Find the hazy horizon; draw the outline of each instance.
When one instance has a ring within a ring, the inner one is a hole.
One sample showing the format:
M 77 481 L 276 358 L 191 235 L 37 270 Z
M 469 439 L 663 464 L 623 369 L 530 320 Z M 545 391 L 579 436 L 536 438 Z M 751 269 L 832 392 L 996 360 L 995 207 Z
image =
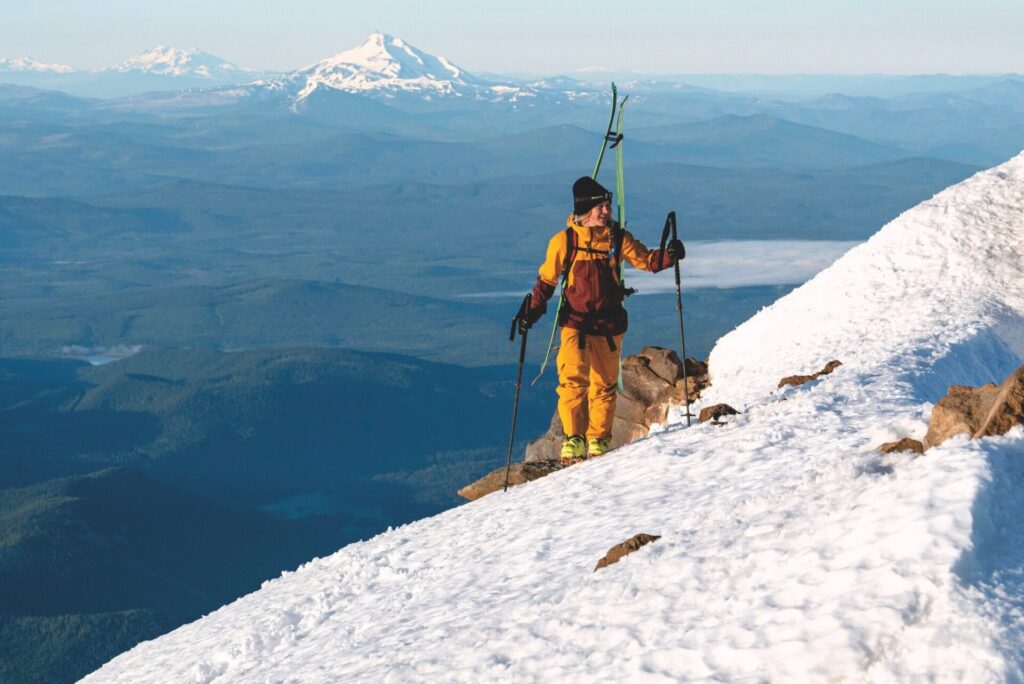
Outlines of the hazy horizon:
M 533 0 L 498 10 L 456 0 L 442 0 L 427 7 L 393 1 L 367 6 L 318 0 L 298 0 L 286 8 L 266 0 L 244 3 L 233 0 L 211 6 L 196 0 L 162 3 L 112 0 L 99 7 L 85 0 L 63 0 L 55 5 L 25 4 L 0 8 L 0 58 L 30 56 L 43 62 L 67 64 L 86 71 L 112 66 L 157 45 L 201 49 L 248 68 L 284 71 L 297 69 L 360 44 L 371 32 L 380 31 L 401 37 L 424 51 L 442 55 L 471 72 L 552 74 L 593 69 L 641 74 L 832 75 L 992 75 L 1024 72 L 1024 51 L 1019 50 L 1016 27 L 1024 25 L 1024 4 L 987 0 L 968 5 L 950 0 L 904 2 L 895 7 L 873 0 L 852 6 L 835 0 L 809 5 L 788 0 L 770 5 L 744 0 L 725 6 L 657 2 L 645 3 L 615 21 L 618 4 L 606 0 L 574 1 L 552 6 Z

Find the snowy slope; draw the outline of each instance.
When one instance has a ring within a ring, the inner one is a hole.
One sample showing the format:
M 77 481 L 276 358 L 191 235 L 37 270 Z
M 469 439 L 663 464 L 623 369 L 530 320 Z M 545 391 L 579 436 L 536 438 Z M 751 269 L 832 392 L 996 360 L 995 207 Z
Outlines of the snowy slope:
M 930 406 L 950 383 L 1001 380 L 1024 355 L 1024 154 L 945 191 L 901 216 L 806 284 L 723 338 L 712 353 L 713 389 L 703 403 L 726 401 L 745 412 L 724 427 L 672 425 L 611 455 L 350 546 L 264 585 L 261 590 L 152 642 L 141 644 L 86 679 L 90 682 L 365 681 L 908 681 L 1019 681 L 1024 675 L 1024 536 L 1017 516 L 1024 503 L 1024 429 L 974 443 L 958 437 L 918 458 L 880 455 L 873 447 L 892 438 L 923 435 Z M 640 531 L 663 537 L 609 569 L 591 572 L 606 549 Z M 833 357 L 845 365 L 818 383 L 780 391 L 773 389 L 782 375 L 816 370 Z

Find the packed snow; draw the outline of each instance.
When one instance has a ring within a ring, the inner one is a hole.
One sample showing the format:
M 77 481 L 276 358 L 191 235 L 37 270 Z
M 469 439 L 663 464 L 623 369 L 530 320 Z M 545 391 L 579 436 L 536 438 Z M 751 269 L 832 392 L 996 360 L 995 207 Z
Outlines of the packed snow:
M 678 411 L 652 435 L 603 457 L 349 546 L 265 584 L 262 589 L 164 637 L 138 645 L 86 679 L 90 682 L 579 681 L 1019 681 L 1024 675 L 1024 537 L 1018 517 L 1024 502 L 1024 429 L 973 442 L 959 436 L 919 456 L 879 454 L 880 442 L 924 435 L 930 408 L 950 384 L 1001 381 L 1024 357 L 1024 154 L 945 191 L 899 217 L 811 280 L 720 340 L 711 355 L 713 386 L 700 404 L 727 402 L 743 412 L 723 425 L 686 425 Z M 608 548 L 642 531 L 662 538 L 599 573 L 592 569 Z M 802 387 L 775 388 L 781 376 L 816 371 L 834 357 L 844 364 L 832 374 Z

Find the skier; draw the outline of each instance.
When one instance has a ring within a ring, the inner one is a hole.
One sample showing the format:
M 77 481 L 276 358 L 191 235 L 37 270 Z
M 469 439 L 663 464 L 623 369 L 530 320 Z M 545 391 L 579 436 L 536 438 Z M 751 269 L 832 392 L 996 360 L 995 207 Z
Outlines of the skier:
M 562 326 L 557 362 L 558 377 L 558 410 L 565 436 L 560 454 L 563 465 L 608 453 L 615 407 L 621 344 L 629 322 L 622 302 L 628 294 L 620 280 L 621 259 L 639 269 L 655 272 L 671 267 L 685 256 L 683 244 L 677 239 L 669 241 L 665 249 L 650 250 L 611 220 L 611 193 L 590 177 L 582 177 L 573 184 L 574 209 L 567 221 L 567 228 L 553 236 L 549 242 L 545 261 L 541 266 L 526 316 L 519 319 L 520 331 L 525 332 L 542 317 L 558 283 L 562 278 L 563 292 L 558 324 Z

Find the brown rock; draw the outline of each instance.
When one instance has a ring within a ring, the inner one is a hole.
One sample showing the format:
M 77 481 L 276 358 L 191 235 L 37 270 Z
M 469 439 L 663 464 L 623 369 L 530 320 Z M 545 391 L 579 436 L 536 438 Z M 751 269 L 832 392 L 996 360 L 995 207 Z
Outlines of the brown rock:
M 1003 434 L 1015 426 L 1024 424 L 1024 365 L 1009 376 L 998 386 L 991 383 L 975 388 L 957 385 L 951 386 L 947 394 L 933 408 L 929 423 L 929 429 L 924 442 L 926 448 L 937 445 L 956 434 L 967 433 L 972 439 Z
M 624 420 L 616 415 L 613 419 L 613 425 L 612 438 L 609 445 L 612 450 L 647 435 L 649 430 L 649 426 L 641 423 L 635 423 Z
M 692 377 L 707 376 L 709 373 L 708 363 L 689 357 L 686 360 L 686 369 L 688 377 Z
M 551 461 L 527 462 L 513 463 L 509 472 L 509 485 L 516 485 L 538 479 L 558 470 L 562 467 L 558 460 Z M 464 498 L 473 501 L 493 492 L 502 490 L 504 486 L 506 466 L 493 471 L 479 480 L 459 490 L 458 494 Z
M 688 388 L 690 401 L 692 402 L 699 398 L 702 391 L 709 386 L 708 375 L 698 375 L 696 376 L 688 376 L 686 384 Z M 685 397 L 683 381 L 679 380 L 676 385 L 670 393 L 670 397 L 677 400 L 676 403 L 682 403 Z
M 729 415 L 738 415 L 739 412 L 727 404 L 719 404 L 707 407 L 701 410 L 698 417 L 699 422 L 718 421 L 721 417 Z
M 649 405 L 641 400 L 631 395 L 627 392 L 617 394 L 615 415 L 620 418 L 628 422 L 642 424 Z
M 923 454 L 924 448 L 922 442 L 909 438 L 903 438 L 898 441 L 885 443 L 879 446 L 878 450 L 883 453 L 889 453 L 910 451 L 919 454 Z
M 645 413 L 643 422 L 647 429 L 655 423 L 662 424 L 666 422 L 669 410 L 671 406 L 670 402 L 662 400 L 648 407 Z
M 843 364 L 837 360 L 832 360 L 826 364 L 822 370 L 810 375 L 797 375 L 787 376 L 780 380 L 778 387 L 781 388 L 788 385 L 798 386 L 817 379 L 825 375 L 831 374 L 835 369 Z
M 652 535 L 640 533 L 622 543 L 612 547 L 603 558 L 599 560 L 593 572 L 618 562 L 621 558 L 632 553 L 647 544 L 660 539 L 660 535 Z
M 686 359 L 687 377 L 685 386 L 682 376 L 682 363 L 672 350 L 646 346 L 640 354 L 623 358 L 623 391 L 618 393 L 611 445 L 615 448 L 646 435 L 652 423 L 664 423 L 670 407 L 685 405 L 685 387 L 689 387 L 690 402 L 696 401 L 708 383 L 707 364 L 691 358 Z M 548 432 L 540 438 L 527 445 L 525 462 L 558 460 L 562 441 L 564 437 L 559 416 L 555 411 Z M 673 383 L 666 380 L 666 376 L 675 377 Z
M 647 435 L 651 424 L 665 422 L 670 407 L 685 404 L 684 383 L 682 377 L 682 364 L 673 351 L 654 347 L 645 347 L 639 355 L 623 358 L 623 391 L 618 394 L 610 445 L 613 449 Z M 555 410 L 547 433 L 527 445 L 524 462 L 514 464 L 510 478 L 514 484 L 548 474 L 550 462 L 559 463 L 561 446 L 564 436 L 560 417 Z M 700 392 L 708 385 L 707 364 L 687 357 L 686 366 L 688 375 L 686 385 L 689 389 L 691 402 L 699 398 Z M 460 490 L 460 495 L 471 500 L 501 488 L 504 482 L 504 468 L 500 468 L 479 481 Z M 539 470 L 526 466 L 538 466 Z
M 682 377 L 683 371 L 683 364 L 673 350 L 657 347 L 648 346 L 643 348 L 637 355 L 647 359 L 649 368 L 669 384 L 674 384 L 678 378 Z
M 818 376 L 830 374 L 837 368 L 843 364 L 837 360 L 833 360 L 828 362 L 824 368 L 819 372 Z
M 562 442 L 565 436 L 557 409 L 552 418 L 548 431 L 539 438 L 531 442 L 527 445 L 524 458 L 525 462 L 533 462 L 557 460 L 560 458 L 560 451 Z
M 1024 424 L 1024 366 L 1021 366 L 1002 383 L 990 409 L 975 432 L 972 434 L 972 438 L 977 438 L 1004 434 L 1017 425 Z
M 924 445 L 926 449 L 936 445 L 957 434 L 964 433 L 972 436 L 980 429 L 1000 390 L 996 385 L 989 383 L 978 388 L 956 385 L 951 386 L 946 395 L 933 407 L 929 423 L 929 428 L 924 440 Z
M 787 385 L 796 386 L 802 385 L 813 380 L 817 379 L 817 375 L 793 375 L 791 376 L 787 376 L 780 380 L 778 387 L 781 388 Z
M 647 359 L 643 357 L 633 356 L 623 360 L 622 367 L 622 378 L 624 389 L 634 397 L 641 400 L 648 405 L 656 401 L 661 393 L 672 384 L 667 381 L 652 370 Z

